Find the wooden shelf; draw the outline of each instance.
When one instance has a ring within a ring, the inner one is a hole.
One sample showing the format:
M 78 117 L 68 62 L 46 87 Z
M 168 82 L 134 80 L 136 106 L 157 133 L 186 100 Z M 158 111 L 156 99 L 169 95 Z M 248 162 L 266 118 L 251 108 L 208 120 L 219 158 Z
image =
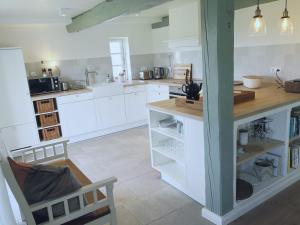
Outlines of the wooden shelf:
M 41 130 L 49 128 L 56 127 L 60 126 L 60 124 L 57 124 L 53 125 L 45 127 L 39 127 L 38 130 Z
M 270 151 L 275 148 L 284 145 L 284 142 L 282 141 L 277 140 L 269 138 L 259 139 L 261 138 L 250 138 L 249 140 L 249 144 L 245 146 L 241 146 L 245 148 L 245 153 L 243 154 L 238 154 L 237 161 L 237 166 L 242 164 L 248 161 L 266 153 L 266 152 Z
M 35 113 L 36 117 L 37 116 L 53 113 L 58 112 L 58 110 L 54 110 L 54 111 L 42 113 Z
M 179 134 L 178 133 L 176 128 L 161 128 L 155 127 L 157 128 L 151 128 L 152 131 L 159 133 L 166 136 L 174 139 L 178 141 L 183 142 L 183 136 Z

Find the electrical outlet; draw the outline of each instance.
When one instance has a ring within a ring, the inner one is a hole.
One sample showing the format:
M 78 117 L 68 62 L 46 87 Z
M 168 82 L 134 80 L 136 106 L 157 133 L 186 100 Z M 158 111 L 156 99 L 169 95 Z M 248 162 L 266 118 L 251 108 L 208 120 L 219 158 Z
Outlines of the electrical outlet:
M 281 72 L 281 68 L 279 67 L 271 67 L 270 70 L 271 73 L 274 74 L 277 72 Z

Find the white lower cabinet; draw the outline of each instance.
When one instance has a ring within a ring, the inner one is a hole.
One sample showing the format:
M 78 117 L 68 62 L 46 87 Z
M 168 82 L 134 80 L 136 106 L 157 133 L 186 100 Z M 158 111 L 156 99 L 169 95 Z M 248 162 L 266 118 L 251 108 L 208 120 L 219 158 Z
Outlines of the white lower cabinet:
M 126 94 L 125 96 L 125 100 L 126 118 L 128 123 L 136 122 L 140 121 L 148 119 L 147 118 L 147 110 L 146 106 L 147 102 L 147 97 L 145 92 L 136 92 L 134 93 Z
M 35 145 L 39 143 L 38 135 L 36 131 L 37 130 L 36 125 L 35 123 L 28 123 L 22 125 L 14 126 L 1 129 L 1 137 L 2 137 L 7 149 L 9 150 L 13 150 L 26 147 L 30 147 Z
M 125 108 L 124 99 L 124 95 L 119 95 L 115 96 L 106 97 L 95 99 L 96 114 L 97 116 L 98 124 L 99 128 L 104 128 L 102 129 L 118 126 L 124 125 L 126 123 Z
M 62 130 L 63 136 L 66 137 L 70 137 L 87 133 L 94 131 L 97 129 L 97 121 L 95 111 L 93 98 L 89 100 L 86 100 L 82 101 L 65 103 L 61 104 L 58 105 L 59 111 Z

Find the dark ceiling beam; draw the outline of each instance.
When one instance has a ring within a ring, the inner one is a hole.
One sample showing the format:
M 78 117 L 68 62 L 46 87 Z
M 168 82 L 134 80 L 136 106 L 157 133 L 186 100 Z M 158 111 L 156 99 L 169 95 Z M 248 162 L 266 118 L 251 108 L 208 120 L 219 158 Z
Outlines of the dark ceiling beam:
M 127 15 L 140 12 L 144 10 L 149 9 L 167 2 L 172 0 L 107 0 L 100 3 L 93 8 L 77 16 L 72 18 L 72 23 L 66 26 L 68 33 L 76 32 L 80 31 L 112 19 L 120 16 Z
M 254 6 L 257 4 L 257 0 L 235 0 L 235 10 L 236 10 L 249 7 Z M 279 1 L 277 0 L 260 0 L 260 4 L 268 3 L 276 1 Z

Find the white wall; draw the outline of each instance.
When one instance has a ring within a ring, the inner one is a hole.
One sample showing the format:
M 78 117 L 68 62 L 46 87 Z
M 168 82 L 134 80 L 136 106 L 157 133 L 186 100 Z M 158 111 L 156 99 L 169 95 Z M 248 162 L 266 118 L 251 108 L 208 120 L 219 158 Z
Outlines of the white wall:
M 147 54 L 152 52 L 151 26 L 143 24 L 122 24 L 118 25 L 114 24 L 102 24 L 77 33 L 67 33 L 64 25 L 0 25 L 0 45 L 19 46 L 23 48 L 26 62 L 33 62 L 43 60 L 57 60 L 76 59 L 87 58 L 104 57 L 109 56 L 109 44 L 108 46 L 109 37 L 129 37 L 130 47 L 131 54 Z

